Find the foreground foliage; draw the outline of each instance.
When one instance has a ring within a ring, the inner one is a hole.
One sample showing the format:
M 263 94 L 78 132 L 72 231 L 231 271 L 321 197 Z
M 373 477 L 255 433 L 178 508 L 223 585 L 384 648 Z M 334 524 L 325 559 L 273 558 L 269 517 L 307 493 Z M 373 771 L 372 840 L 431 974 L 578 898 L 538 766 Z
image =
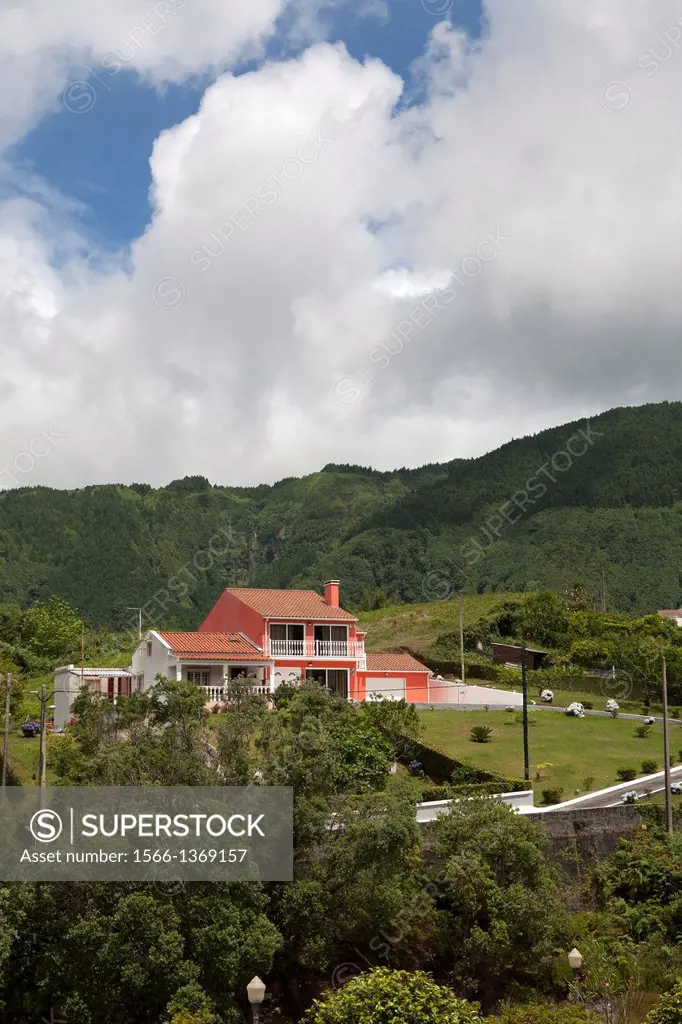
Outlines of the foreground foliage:
M 393 971 L 380 967 L 352 981 L 340 990 L 315 1003 L 303 1018 L 303 1024 L 475 1024 L 480 1021 L 476 1006 L 455 997 L 452 991 L 439 985 L 427 974 L 420 972 Z

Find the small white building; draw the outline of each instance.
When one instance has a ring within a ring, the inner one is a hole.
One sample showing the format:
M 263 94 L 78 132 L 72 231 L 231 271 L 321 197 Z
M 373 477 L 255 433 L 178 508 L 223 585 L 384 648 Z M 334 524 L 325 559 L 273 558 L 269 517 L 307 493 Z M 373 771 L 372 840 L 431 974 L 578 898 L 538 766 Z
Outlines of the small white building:
M 131 671 L 117 668 L 103 668 L 79 667 L 72 665 L 58 667 L 55 671 L 55 703 L 54 726 L 56 730 L 62 730 L 69 722 L 71 715 L 71 707 L 75 698 L 84 685 L 94 692 L 108 695 L 111 700 L 115 700 L 118 696 L 129 696 L 135 687 L 135 677 Z

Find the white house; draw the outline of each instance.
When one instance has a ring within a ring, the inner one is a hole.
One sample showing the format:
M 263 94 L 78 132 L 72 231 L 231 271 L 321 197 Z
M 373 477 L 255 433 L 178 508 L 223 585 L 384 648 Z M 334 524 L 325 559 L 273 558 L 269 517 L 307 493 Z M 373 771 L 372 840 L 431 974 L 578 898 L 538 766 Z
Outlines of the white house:
M 71 706 L 81 687 L 87 686 L 94 692 L 108 695 L 113 701 L 119 696 L 129 696 L 135 687 L 135 679 L 132 671 L 115 668 L 103 668 L 77 667 L 72 664 L 55 669 L 55 706 L 54 723 L 55 729 L 62 730 L 71 718 Z
M 274 662 L 261 648 L 242 633 L 227 633 L 160 631 L 150 630 L 134 652 L 131 671 L 136 680 L 136 689 L 147 691 L 153 686 L 158 675 L 174 680 L 181 680 L 194 683 L 204 688 L 208 703 L 223 699 L 225 685 L 228 680 L 245 674 L 256 678 L 255 692 L 269 693 L 271 688 L 270 680 L 274 678 Z

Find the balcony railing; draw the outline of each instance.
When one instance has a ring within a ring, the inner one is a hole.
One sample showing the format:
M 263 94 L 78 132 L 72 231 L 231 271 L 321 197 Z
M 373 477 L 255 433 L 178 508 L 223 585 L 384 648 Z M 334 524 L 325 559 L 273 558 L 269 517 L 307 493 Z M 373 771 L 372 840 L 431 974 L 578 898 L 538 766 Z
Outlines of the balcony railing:
M 272 657 L 336 658 L 365 659 L 364 643 L 356 641 L 334 640 L 330 641 L 310 640 L 280 640 L 272 639 L 266 642 L 266 655 Z
M 210 703 L 223 702 L 229 700 L 229 688 L 225 685 L 210 685 L 208 686 L 201 686 L 205 694 L 206 704 Z M 252 686 L 252 692 L 261 695 L 269 695 L 271 691 L 269 682 L 258 682 Z

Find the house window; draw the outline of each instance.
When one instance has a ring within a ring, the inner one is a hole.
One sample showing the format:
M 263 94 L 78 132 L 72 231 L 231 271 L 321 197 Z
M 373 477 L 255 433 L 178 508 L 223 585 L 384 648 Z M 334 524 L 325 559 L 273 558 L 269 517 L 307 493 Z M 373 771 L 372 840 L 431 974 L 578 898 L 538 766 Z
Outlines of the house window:
M 314 625 L 314 637 L 316 653 L 320 655 L 331 655 L 342 656 L 347 653 L 347 627 L 343 626 Z
M 271 624 L 270 629 L 271 652 L 276 655 L 300 655 L 304 654 L 305 636 L 305 627 L 301 622 L 291 624 Z
M 146 648 L 146 652 L 148 657 L 152 657 L 152 641 L 150 640 L 151 641 L 147 641 Z
M 272 640 L 295 642 L 302 642 L 304 639 L 304 628 L 303 624 L 272 624 L 270 628 L 270 636 Z
M 210 670 L 187 670 L 187 680 L 188 682 L 203 686 L 208 686 L 210 681 Z

